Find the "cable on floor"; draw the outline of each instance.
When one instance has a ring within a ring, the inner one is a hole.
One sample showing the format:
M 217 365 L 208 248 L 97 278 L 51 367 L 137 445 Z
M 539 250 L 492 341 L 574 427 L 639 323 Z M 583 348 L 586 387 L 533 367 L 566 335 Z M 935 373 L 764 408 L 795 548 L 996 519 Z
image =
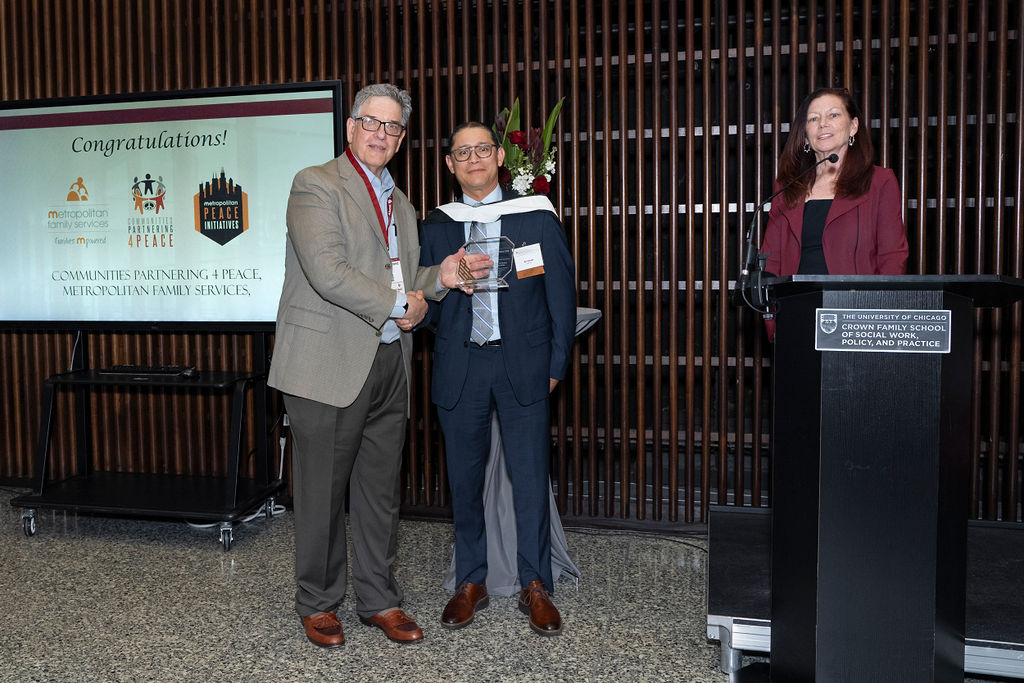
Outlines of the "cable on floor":
M 269 501 L 264 501 L 260 508 L 246 517 L 239 520 L 239 523 L 244 524 L 267 514 L 267 505 Z M 282 435 L 279 439 L 279 447 L 280 451 L 278 481 L 282 480 L 285 455 L 286 437 Z M 186 522 L 190 528 L 198 529 L 221 528 L 221 522 L 207 523 L 199 524 L 201 523 Z M 286 510 L 285 506 L 280 504 L 274 504 L 270 512 L 270 516 L 278 516 L 284 514 Z M 288 428 L 289 424 L 287 414 L 283 415 L 283 426 Z
M 684 538 L 652 532 L 632 530 L 606 529 L 598 529 L 586 527 L 563 527 L 564 532 L 569 532 L 593 535 L 622 536 L 638 536 L 650 539 L 668 541 L 693 548 L 705 554 L 709 553 L 707 548 L 689 541 Z

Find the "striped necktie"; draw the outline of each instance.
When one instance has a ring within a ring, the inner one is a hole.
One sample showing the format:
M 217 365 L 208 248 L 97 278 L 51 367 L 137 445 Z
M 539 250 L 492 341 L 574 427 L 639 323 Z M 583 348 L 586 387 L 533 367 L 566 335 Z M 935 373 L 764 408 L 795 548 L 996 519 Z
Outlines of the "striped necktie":
M 473 316 L 472 323 L 471 340 L 481 346 L 488 341 L 493 332 L 494 322 L 493 312 L 489 304 L 489 292 L 475 292 L 472 297 L 472 310 Z M 481 241 L 487 238 L 483 224 L 477 221 L 473 221 L 470 228 L 469 241 Z

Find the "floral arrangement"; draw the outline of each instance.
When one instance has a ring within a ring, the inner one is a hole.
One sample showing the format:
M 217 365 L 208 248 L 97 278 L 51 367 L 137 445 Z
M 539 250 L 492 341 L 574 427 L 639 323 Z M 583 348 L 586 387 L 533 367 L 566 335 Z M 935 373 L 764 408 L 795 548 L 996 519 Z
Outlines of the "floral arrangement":
M 550 144 L 553 132 L 565 98 L 563 96 L 552 110 L 543 129 L 531 128 L 527 133 L 521 130 L 520 108 L 518 98 L 514 101 L 511 109 L 506 107 L 498 115 L 493 129 L 500 140 L 505 154 L 504 164 L 499 170 L 499 182 L 504 189 L 513 191 L 522 196 L 533 194 L 547 194 L 550 189 L 550 182 L 556 171 L 555 155 L 557 149 Z

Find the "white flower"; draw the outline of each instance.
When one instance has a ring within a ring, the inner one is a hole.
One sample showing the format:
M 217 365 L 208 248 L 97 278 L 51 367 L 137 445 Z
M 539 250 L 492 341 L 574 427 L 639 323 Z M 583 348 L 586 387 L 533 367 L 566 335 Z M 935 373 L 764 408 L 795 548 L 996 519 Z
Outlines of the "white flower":
M 515 192 L 520 195 L 525 195 L 532 187 L 532 183 L 533 179 L 525 173 L 514 178 L 512 182 L 512 187 Z

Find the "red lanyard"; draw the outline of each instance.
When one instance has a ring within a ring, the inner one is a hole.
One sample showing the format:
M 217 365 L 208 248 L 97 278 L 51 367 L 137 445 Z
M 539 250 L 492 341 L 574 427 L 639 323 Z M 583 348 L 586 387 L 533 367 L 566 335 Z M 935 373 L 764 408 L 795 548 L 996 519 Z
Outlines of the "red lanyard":
M 386 223 L 382 213 L 377 196 L 366 174 L 361 165 L 355 157 L 350 148 L 346 148 L 346 153 L 351 163 L 355 168 L 364 182 L 379 221 L 386 246 L 387 244 L 390 248 L 389 239 L 389 227 L 391 222 L 393 211 L 393 191 L 389 195 L 387 201 L 387 219 Z

